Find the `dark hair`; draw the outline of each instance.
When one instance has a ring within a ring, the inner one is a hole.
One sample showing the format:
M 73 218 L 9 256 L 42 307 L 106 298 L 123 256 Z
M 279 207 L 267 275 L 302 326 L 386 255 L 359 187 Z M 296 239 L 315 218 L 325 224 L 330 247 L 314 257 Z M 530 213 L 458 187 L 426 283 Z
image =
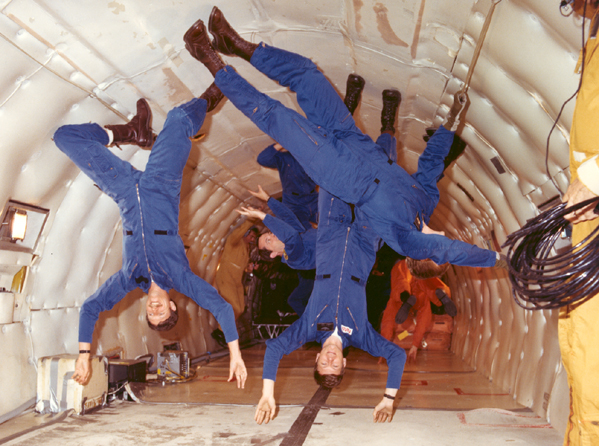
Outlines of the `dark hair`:
M 449 263 L 439 265 L 430 259 L 418 260 L 406 257 L 406 264 L 411 274 L 415 277 L 419 279 L 427 279 L 435 277 L 440 277 L 447 271 L 449 267 Z
M 337 375 L 331 374 L 326 374 L 322 375 L 317 369 L 318 364 L 316 361 L 314 368 L 314 378 L 317 384 L 324 388 L 328 389 L 332 389 L 338 386 L 342 381 L 345 370 L 345 366 L 342 366 L 341 372 Z
M 155 325 L 150 322 L 146 311 L 146 319 L 149 327 L 154 330 L 159 331 L 166 331 L 170 330 L 177 324 L 178 318 L 178 309 L 175 302 L 175 310 L 171 310 L 170 316 L 165 320 Z M 170 301 L 173 302 L 175 301 Z
M 259 228 L 255 225 L 253 225 L 247 230 L 243 237 L 247 237 L 252 231 L 258 238 L 260 236 L 260 232 Z

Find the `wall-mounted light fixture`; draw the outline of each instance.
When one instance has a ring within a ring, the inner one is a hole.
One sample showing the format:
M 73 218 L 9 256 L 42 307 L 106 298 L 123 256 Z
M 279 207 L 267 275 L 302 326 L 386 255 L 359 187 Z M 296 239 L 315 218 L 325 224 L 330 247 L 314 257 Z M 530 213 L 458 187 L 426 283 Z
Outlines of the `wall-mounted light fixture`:
M 0 248 L 6 249 L 6 241 L 13 246 L 18 246 L 30 251 L 33 251 L 47 218 L 49 211 L 46 209 L 12 200 L 9 200 L 5 206 L 1 217 L 0 236 Z

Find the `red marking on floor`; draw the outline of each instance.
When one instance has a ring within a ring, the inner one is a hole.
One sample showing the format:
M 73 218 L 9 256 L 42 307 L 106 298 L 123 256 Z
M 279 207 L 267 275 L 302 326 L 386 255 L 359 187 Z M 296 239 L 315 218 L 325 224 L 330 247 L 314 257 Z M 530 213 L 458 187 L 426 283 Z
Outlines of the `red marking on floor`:
M 472 396 L 507 396 L 510 394 L 506 393 L 468 393 L 464 392 L 459 388 L 454 388 L 454 390 L 458 395 L 463 396 L 461 395 Z
M 471 426 L 499 427 L 512 428 L 552 428 L 551 424 L 495 424 L 473 423 L 469 423 L 466 421 L 466 417 L 464 413 L 458 413 L 457 415 L 459 419 L 461 424 Z M 539 417 L 526 417 L 529 418 L 541 418 Z M 514 414 L 515 417 L 519 415 Z
M 199 379 L 203 380 L 201 381 L 218 382 L 228 382 L 228 378 L 226 377 L 213 376 L 209 375 L 206 375 Z

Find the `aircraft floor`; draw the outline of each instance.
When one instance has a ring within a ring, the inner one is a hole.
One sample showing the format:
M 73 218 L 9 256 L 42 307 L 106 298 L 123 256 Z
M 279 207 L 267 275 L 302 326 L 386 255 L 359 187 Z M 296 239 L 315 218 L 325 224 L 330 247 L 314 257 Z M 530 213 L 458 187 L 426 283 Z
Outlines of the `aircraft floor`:
M 227 383 L 228 356 L 198 366 L 195 378 L 184 383 L 162 385 L 157 382 L 132 383 L 132 392 L 141 403 L 115 400 L 109 406 L 81 416 L 70 414 L 37 415 L 31 411 L 0 425 L 0 444 L 13 445 L 81 446 L 158 444 L 162 445 L 270 445 L 274 446 L 313 445 L 438 445 L 562 445 L 562 438 L 547 422 L 513 400 L 511 396 L 497 387 L 450 352 L 420 352 L 415 363 L 407 364 L 396 402 L 396 409 L 392 423 L 376 424 L 372 423 L 372 410 L 383 396 L 387 366 L 359 350 L 350 350 L 345 377 L 341 385 L 329 394 L 317 388 L 311 376 L 316 348 L 310 345 L 282 359 L 274 392 L 279 407 L 276 418 L 267 425 L 258 426 L 253 420 L 254 411 L 261 394 L 261 371 L 264 343 L 242 350 L 249 374 L 245 390 L 238 390 L 234 383 Z

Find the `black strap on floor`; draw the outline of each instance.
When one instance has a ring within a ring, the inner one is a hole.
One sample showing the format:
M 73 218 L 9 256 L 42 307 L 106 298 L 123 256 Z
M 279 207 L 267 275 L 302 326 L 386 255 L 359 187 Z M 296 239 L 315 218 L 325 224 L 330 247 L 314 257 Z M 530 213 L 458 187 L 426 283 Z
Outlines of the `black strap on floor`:
M 290 429 L 285 439 L 281 442 L 279 446 L 302 446 L 320 409 L 326 402 L 331 390 L 319 386 L 319 388 L 308 403 L 304 408 Z

